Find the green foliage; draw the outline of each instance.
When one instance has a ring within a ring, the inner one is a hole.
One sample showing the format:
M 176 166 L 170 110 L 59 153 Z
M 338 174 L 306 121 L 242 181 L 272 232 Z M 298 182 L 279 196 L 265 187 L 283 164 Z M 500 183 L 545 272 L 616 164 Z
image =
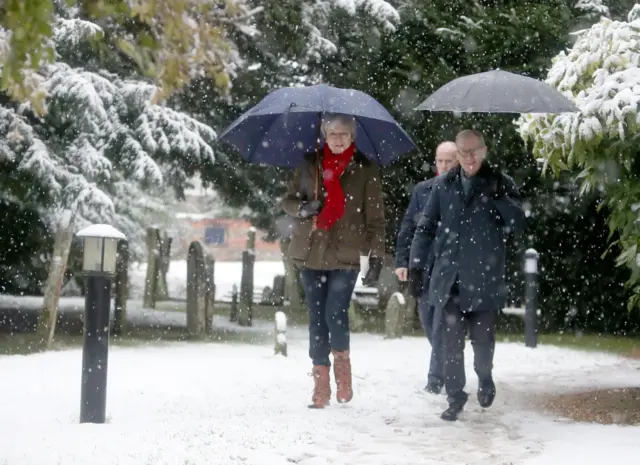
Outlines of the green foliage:
M 5 192 L 0 201 L 0 218 L 11 220 L 9 221 L 3 220 L 3 232 L 0 236 L 0 295 L 5 293 L 17 295 L 24 294 L 39 295 L 47 276 L 47 266 L 49 257 L 44 253 L 33 253 L 49 250 L 53 243 L 50 233 L 42 221 L 39 212 L 31 206 L 15 200 L 7 199 L 5 188 L 2 177 L 0 177 L 0 192 Z
M 575 177 L 581 183 L 580 194 L 603 193 L 603 205 L 607 207 L 611 247 L 622 251 L 616 259 L 617 266 L 627 266 L 631 272 L 627 285 L 632 294 L 628 303 L 629 309 L 640 306 L 640 263 L 638 259 L 638 244 L 640 240 L 640 224 L 637 219 L 640 202 L 640 152 L 637 141 L 640 136 L 637 114 L 640 97 L 637 90 L 640 77 L 637 71 L 640 60 L 640 23 L 613 21 L 605 18 L 579 35 L 573 47 L 567 54 L 561 52 L 555 59 L 546 81 L 573 98 L 581 109 L 580 113 L 555 116 L 525 115 L 517 122 L 522 138 L 531 144 L 534 155 L 544 161 L 544 167 L 557 175 L 565 171 L 577 172 Z
M 143 0 L 139 1 L 119 0 L 69 0 L 67 4 L 76 4 L 84 18 L 114 26 L 107 37 L 109 42 L 136 64 L 143 74 L 155 80 L 159 87 L 155 101 L 161 101 L 192 80 L 197 75 L 204 74 L 210 76 L 220 91 L 228 91 L 230 84 L 230 77 L 240 60 L 233 42 L 228 39 L 229 30 L 237 28 L 248 34 L 254 33 L 249 23 L 255 11 L 249 11 L 243 1 L 225 0 L 218 2 L 202 2 L 198 0 Z M 6 90 L 18 101 L 29 101 L 42 114 L 45 110 L 43 104 L 44 94 L 40 88 L 37 73 L 40 67 L 54 61 L 54 49 L 51 43 L 55 19 L 54 12 L 56 7 L 62 8 L 59 0 L 7 0 L 0 12 L 0 68 L 2 72 L 1 90 Z

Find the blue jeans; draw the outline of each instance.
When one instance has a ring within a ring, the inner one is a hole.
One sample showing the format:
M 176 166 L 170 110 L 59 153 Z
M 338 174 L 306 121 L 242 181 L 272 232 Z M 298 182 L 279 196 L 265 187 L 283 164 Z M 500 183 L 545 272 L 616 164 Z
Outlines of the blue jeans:
M 443 386 L 444 382 L 444 330 L 443 311 L 437 312 L 434 307 L 428 303 L 428 289 L 421 294 L 418 305 L 419 316 L 427 338 L 431 346 L 431 354 L 427 381 L 428 383 Z
M 332 349 L 339 352 L 349 350 L 350 339 L 348 311 L 359 270 L 314 270 L 303 267 L 301 275 L 305 293 L 305 299 L 309 314 L 309 354 L 314 366 L 322 365 L 330 366 L 329 355 Z

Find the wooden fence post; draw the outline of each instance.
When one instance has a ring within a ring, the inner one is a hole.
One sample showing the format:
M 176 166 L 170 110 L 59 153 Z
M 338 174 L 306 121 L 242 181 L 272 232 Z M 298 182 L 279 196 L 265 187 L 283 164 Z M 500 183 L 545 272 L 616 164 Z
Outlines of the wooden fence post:
M 244 250 L 242 256 L 242 274 L 238 310 L 238 324 L 242 326 L 252 326 L 253 296 L 255 255 L 252 250 Z
M 146 244 L 147 246 L 147 267 L 145 279 L 145 283 L 143 301 L 143 308 L 155 308 L 157 292 L 157 276 L 159 272 L 159 264 L 160 258 L 158 229 L 154 228 L 147 228 Z
M 170 264 L 172 239 L 165 230 L 161 235 L 159 230 L 157 230 L 158 238 L 158 268 L 156 288 L 156 301 L 165 301 L 169 299 L 167 276 Z
M 125 330 L 126 318 L 126 310 L 128 295 L 128 276 L 129 254 L 128 243 L 125 241 L 119 241 L 118 246 L 118 252 L 116 269 L 114 297 L 115 304 L 113 325 L 112 332 L 113 336 L 119 336 L 123 334 Z
M 230 322 L 235 322 L 237 321 L 238 311 L 238 289 L 236 284 L 233 284 L 232 287 L 231 303 L 230 312 Z
M 202 246 L 199 242 L 195 241 L 190 244 L 188 251 L 187 264 L 187 330 L 190 337 L 196 338 L 200 337 L 204 334 L 206 326 L 206 284 L 204 255 Z
M 206 326 L 205 330 L 207 334 L 211 334 L 213 327 L 213 322 L 215 299 L 215 260 L 213 256 L 207 254 L 206 261 Z

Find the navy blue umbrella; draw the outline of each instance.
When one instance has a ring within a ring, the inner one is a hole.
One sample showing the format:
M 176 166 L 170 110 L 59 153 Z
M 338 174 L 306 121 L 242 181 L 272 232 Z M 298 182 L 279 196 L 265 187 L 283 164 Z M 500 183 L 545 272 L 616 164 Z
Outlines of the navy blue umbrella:
M 299 164 L 306 153 L 315 151 L 322 141 L 319 129 L 322 115 L 326 113 L 352 115 L 356 121 L 356 145 L 359 150 L 375 163 L 382 166 L 388 165 L 400 156 L 417 148 L 409 136 L 382 105 L 366 93 L 357 90 L 337 88 L 324 84 L 304 87 L 285 87 L 272 92 L 235 121 L 219 136 L 218 140 L 229 144 L 236 148 L 247 161 L 254 163 L 293 168 Z

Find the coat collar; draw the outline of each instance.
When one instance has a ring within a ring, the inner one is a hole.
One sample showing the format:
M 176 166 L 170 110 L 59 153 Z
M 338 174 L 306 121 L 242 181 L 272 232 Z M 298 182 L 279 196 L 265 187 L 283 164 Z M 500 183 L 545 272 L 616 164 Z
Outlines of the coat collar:
M 354 154 L 345 171 L 345 172 L 351 172 L 355 170 L 355 168 L 361 168 L 367 166 L 372 163 L 365 155 L 356 148 Z M 309 163 L 309 168 L 312 170 L 317 168 L 320 162 L 322 155 L 322 149 L 319 155 L 315 152 L 310 153 L 305 156 L 305 158 Z
M 500 173 L 485 160 L 474 177 L 471 187 L 465 196 L 464 191 L 462 188 L 462 167 L 459 166 L 449 171 L 445 176 L 446 176 L 445 180 L 450 184 L 455 184 L 465 206 L 469 205 L 477 192 L 482 191 L 487 184 Z
M 495 177 L 498 173 L 495 168 L 485 161 L 482 164 L 480 168 L 474 177 L 474 178 L 482 181 L 486 181 L 491 179 Z M 446 180 L 450 183 L 454 181 L 461 180 L 462 176 L 462 166 L 457 167 L 452 169 L 444 175 Z

